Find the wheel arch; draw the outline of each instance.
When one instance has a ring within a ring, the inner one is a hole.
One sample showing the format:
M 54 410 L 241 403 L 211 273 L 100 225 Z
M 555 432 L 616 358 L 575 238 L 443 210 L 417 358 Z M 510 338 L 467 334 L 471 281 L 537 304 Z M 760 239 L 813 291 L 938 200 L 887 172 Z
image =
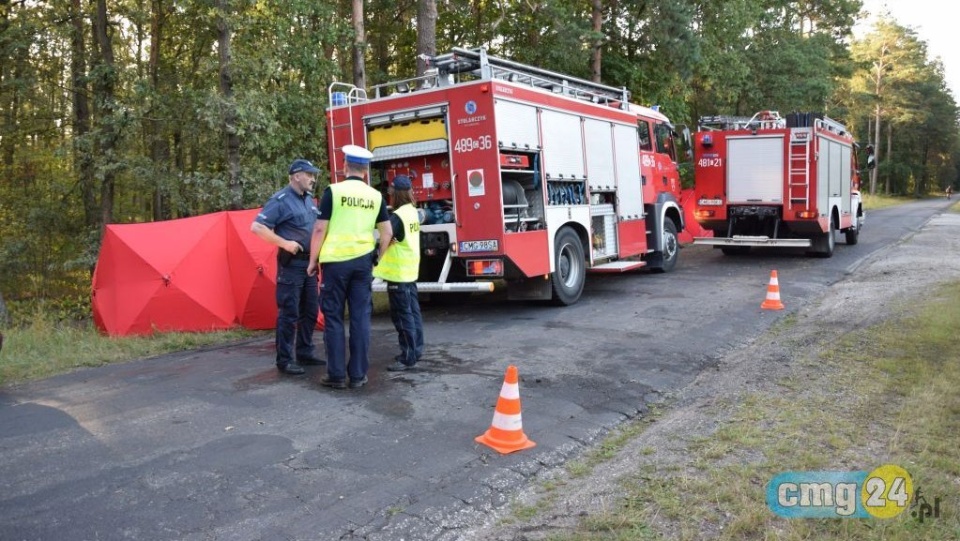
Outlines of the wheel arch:
M 666 220 L 672 220 L 678 233 L 683 232 L 685 227 L 683 211 L 677 199 L 670 193 L 665 192 L 659 194 L 655 202 L 647 206 L 648 231 L 650 231 L 648 238 L 648 247 L 653 250 L 658 251 L 662 250 L 661 239 L 663 227 Z
M 673 205 L 664 207 L 664 219 L 670 219 L 674 224 L 678 232 L 683 231 L 684 225 L 683 214 L 679 206 Z

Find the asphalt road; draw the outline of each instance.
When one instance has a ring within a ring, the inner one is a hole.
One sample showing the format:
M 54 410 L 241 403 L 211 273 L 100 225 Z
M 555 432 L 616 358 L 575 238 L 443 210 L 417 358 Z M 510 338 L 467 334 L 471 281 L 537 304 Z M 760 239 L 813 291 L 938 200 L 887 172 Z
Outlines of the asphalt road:
M 0 540 L 199 540 L 456 539 L 491 510 L 504 506 L 531 477 L 580 453 L 617 424 L 644 413 L 648 404 L 688 384 L 704 369 L 714 369 L 724 353 L 741 346 L 851 272 L 867 257 L 888 251 L 952 202 L 940 199 L 923 201 L 869 213 L 857 247 L 838 243 L 833 259 L 815 259 L 793 250 L 761 251 L 731 258 L 707 247 L 685 247 L 676 271 L 668 274 L 591 275 L 580 303 L 570 307 L 509 303 L 497 293 L 452 306 L 423 304 L 427 347 L 422 369 L 397 375 L 383 370 L 395 353 L 395 334 L 387 317 L 375 318 L 370 384 L 358 391 L 334 391 L 320 386 L 323 367 L 310 367 L 306 378 L 281 377 L 273 367 L 272 338 L 84 370 L 0 391 Z M 512 455 L 500 455 L 473 440 L 489 427 L 507 365 L 519 367 L 524 431 L 538 446 Z M 777 269 L 785 311 L 761 311 L 770 272 Z

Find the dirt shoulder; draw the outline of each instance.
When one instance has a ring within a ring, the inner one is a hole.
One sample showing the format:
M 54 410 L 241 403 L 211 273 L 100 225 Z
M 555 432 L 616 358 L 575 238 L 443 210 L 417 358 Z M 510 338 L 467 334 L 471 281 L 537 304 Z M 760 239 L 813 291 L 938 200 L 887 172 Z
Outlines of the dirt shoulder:
M 614 455 L 593 461 L 588 468 L 552 469 L 519 497 L 515 505 L 489 518 L 484 526 L 464 534 L 463 539 L 510 541 L 546 539 L 561 532 L 569 532 L 585 521 L 623 506 L 628 487 L 663 472 L 682 472 L 698 469 L 698 455 L 691 450 L 727 424 L 731 417 L 743 412 L 744 402 L 759 393 L 775 396 L 786 380 L 798 382 L 805 397 L 828 400 L 836 390 L 827 385 L 803 384 L 831 377 L 821 365 L 809 361 L 821 351 L 834 345 L 852 333 L 900 316 L 915 301 L 928 298 L 940 284 L 960 281 L 960 214 L 946 213 L 934 217 L 925 227 L 902 241 L 859 262 L 846 278 L 831 286 L 823 296 L 787 317 L 761 338 L 724 357 L 716 368 L 702 373 L 693 384 L 667 399 L 658 415 L 643 422 L 635 437 L 630 437 Z M 715 524 L 680 524 L 674 519 L 655 517 L 642 526 L 646 533 L 640 538 L 655 537 L 716 538 Z M 718 454 L 720 461 L 749 463 L 755 458 L 734 448 Z M 856 452 L 870 453 L 869 447 Z

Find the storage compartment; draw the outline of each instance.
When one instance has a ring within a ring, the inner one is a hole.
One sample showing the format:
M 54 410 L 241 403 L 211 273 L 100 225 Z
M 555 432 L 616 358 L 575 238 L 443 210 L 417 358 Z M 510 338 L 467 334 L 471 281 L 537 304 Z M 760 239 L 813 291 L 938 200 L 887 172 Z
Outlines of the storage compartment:
M 542 229 L 544 225 L 544 212 L 539 164 L 539 153 L 508 151 L 501 149 L 500 161 L 501 169 L 501 185 L 504 221 L 504 230 L 508 232 L 518 232 Z
M 594 260 L 612 257 L 618 253 L 616 220 L 614 204 L 598 204 L 591 206 L 591 242 L 593 258 Z
M 547 186 L 548 205 L 582 205 L 587 204 L 587 197 L 584 182 L 576 180 L 548 179 Z

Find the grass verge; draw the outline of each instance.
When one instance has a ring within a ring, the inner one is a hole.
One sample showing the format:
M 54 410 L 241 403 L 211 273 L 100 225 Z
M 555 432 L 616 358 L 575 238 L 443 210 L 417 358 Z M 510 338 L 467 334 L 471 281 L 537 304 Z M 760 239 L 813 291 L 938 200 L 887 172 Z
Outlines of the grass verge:
M 16 306 L 15 324 L 1 329 L 4 337 L 0 358 L 0 386 L 49 377 L 78 368 L 96 366 L 180 351 L 227 344 L 258 336 L 272 335 L 272 331 L 251 331 L 239 328 L 223 331 L 200 333 L 158 333 L 152 336 L 132 337 L 108 337 L 99 333 L 89 318 L 80 320 L 75 319 L 77 313 L 89 314 L 89 306 L 78 306 L 70 310 L 56 309 L 42 303 L 33 305 Z M 373 293 L 374 314 L 385 314 L 389 312 L 389 302 L 386 293 Z
M 582 521 L 576 530 L 550 538 L 559 541 L 673 539 L 766 540 L 845 540 L 882 539 L 887 541 L 960 540 L 960 339 L 960 284 L 951 284 L 911 310 L 900 319 L 850 333 L 818 353 L 798 362 L 790 375 L 768 390 L 752 392 L 730 406 L 731 415 L 710 435 L 688 443 L 685 463 L 668 467 L 657 464 L 655 456 L 636 458 L 645 465 L 637 476 L 623 481 L 627 493 L 620 507 Z M 884 464 L 896 464 L 906 468 L 931 505 L 940 496 L 940 517 L 919 522 L 908 509 L 891 519 L 786 519 L 777 517 L 765 506 L 766 485 L 776 474 L 787 471 L 870 471 Z
M 3 348 L 0 352 L 0 386 L 47 377 L 82 367 L 96 366 L 179 351 L 233 342 L 263 334 L 256 331 L 234 330 L 206 333 L 159 333 L 152 336 L 136 337 L 109 337 L 100 335 L 90 322 L 57 323 L 46 317 L 36 316 L 30 323 L 5 330 Z
M 910 202 L 916 201 L 916 199 L 912 197 L 900 196 L 891 196 L 880 194 L 872 195 L 868 193 L 862 193 L 863 205 L 865 210 L 875 210 L 903 204 Z

